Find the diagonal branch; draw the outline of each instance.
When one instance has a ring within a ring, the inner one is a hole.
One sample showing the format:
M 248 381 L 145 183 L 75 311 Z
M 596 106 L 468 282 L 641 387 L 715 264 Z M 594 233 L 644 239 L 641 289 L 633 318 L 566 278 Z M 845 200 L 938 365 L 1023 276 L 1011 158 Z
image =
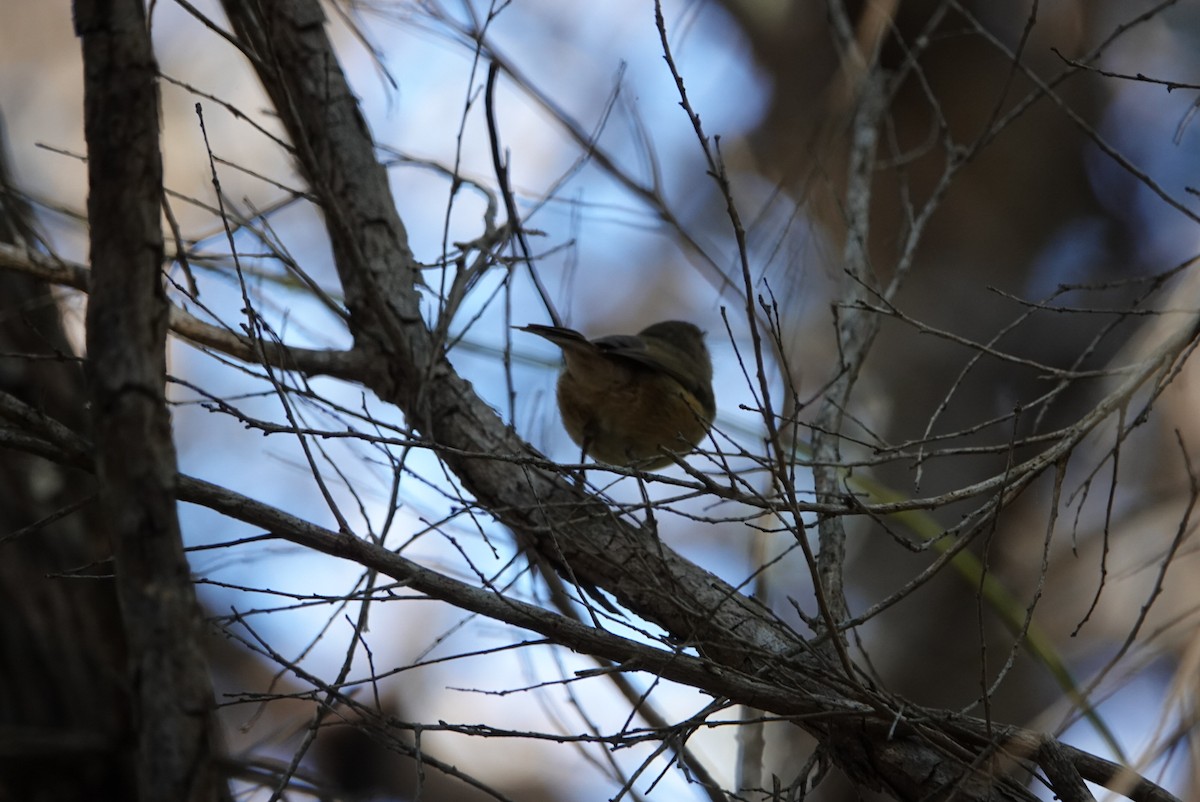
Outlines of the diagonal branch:
M 396 405 L 478 503 L 515 532 L 520 542 L 587 583 L 603 587 L 635 613 L 664 627 L 679 644 L 698 653 L 695 670 L 752 683 L 734 690 L 739 701 L 804 718 L 799 723 L 822 740 L 853 781 L 904 799 L 928 798 L 957 788 L 960 798 L 1032 799 L 1016 780 L 996 780 L 990 758 L 998 747 L 978 730 L 974 739 L 949 734 L 936 723 L 911 724 L 894 701 L 830 667 L 803 638 L 772 612 L 659 543 L 652 529 L 617 513 L 558 474 L 532 464 L 540 455 L 518 437 L 452 368 L 442 345 L 426 325 L 421 295 L 422 281 L 373 141 L 326 34 L 324 16 L 316 0 L 225 1 L 224 8 L 232 28 L 272 100 L 314 198 L 324 214 L 363 372 L 357 378 L 380 398 Z M 563 637 L 591 639 L 587 648 L 615 659 L 602 630 L 541 618 L 491 589 L 471 588 L 470 598 L 516 624 L 517 613 Z M 310 542 L 338 555 L 366 559 L 367 542 L 344 530 Z M 673 654 L 668 664 L 654 665 L 666 675 L 689 662 Z M 395 577 L 417 582 L 411 568 L 387 563 Z
M 543 608 L 478 587 L 430 569 L 380 545 L 345 532 L 330 531 L 278 509 L 209 482 L 182 475 L 178 477 L 179 499 L 208 508 L 261 529 L 270 535 L 383 573 L 414 592 L 543 636 L 562 646 L 612 661 L 623 672 L 645 672 L 790 719 L 873 764 L 877 775 L 857 779 L 888 789 L 899 799 L 925 799 L 932 789 L 956 787 L 962 799 L 1034 799 L 1022 789 L 990 774 L 989 761 L 1002 753 L 1007 759 L 1042 765 L 1055 788 L 1070 792 L 1077 777 L 1106 786 L 1137 802 L 1179 802 L 1161 788 L 1125 768 L 1035 732 L 909 705 L 862 688 L 849 689 L 830 680 L 828 691 L 807 694 L 795 686 L 794 668 L 780 662 L 777 674 L 753 673 L 692 655 L 681 649 L 665 649 L 613 634 Z M 92 445 L 68 428 L 6 394 L 0 392 L 0 419 L 22 424 L 23 440 L 3 436 L 7 429 L 0 428 L 0 444 L 92 471 Z M 915 779 L 910 772 L 914 765 L 924 766 L 929 774 Z M 963 770 L 972 759 L 983 772 L 964 775 Z M 874 757 L 859 751 L 873 742 Z M 856 746 L 849 733 L 862 740 Z

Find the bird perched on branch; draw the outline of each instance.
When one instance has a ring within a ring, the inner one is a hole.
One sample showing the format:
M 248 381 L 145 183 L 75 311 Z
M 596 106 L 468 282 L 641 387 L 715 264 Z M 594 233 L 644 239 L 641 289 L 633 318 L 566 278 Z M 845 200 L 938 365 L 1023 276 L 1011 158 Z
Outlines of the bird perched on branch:
M 707 435 L 716 413 L 712 381 L 712 362 L 701 330 L 690 322 L 666 321 L 651 325 L 635 335 L 609 335 L 590 341 L 577 331 L 568 328 L 532 324 L 520 328 L 557 344 L 563 351 L 565 367 L 557 382 L 557 399 L 564 426 L 574 442 L 597 461 L 654 470 L 673 463 L 672 454 L 686 455 Z

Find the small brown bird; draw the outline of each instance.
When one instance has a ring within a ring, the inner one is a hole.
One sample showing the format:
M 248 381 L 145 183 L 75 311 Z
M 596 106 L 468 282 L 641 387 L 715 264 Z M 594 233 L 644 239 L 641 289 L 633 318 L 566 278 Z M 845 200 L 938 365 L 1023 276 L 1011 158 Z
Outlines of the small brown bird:
M 635 335 L 609 335 L 590 341 L 573 329 L 533 324 L 521 328 L 557 344 L 563 351 L 565 367 L 557 382 L 557 399 L 565 429 L 576 444 L 597 461 L 654 470 L 673 463 L 671 454 L 687 454 L 707 435 L 716 413 L 712 381 L 712 364 L 701 330 L 690 322 L 666 321 L 651 325 Z

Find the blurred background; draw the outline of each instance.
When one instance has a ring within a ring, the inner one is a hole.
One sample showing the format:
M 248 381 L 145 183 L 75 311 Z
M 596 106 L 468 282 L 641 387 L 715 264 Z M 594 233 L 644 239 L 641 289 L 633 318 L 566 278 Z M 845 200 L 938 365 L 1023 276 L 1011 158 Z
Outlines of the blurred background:
M 1200 4 L 1088 0 L 1004 3 L 848 3 L 850 19 L 883 37 L 876 67 L 907 74 L 895 89 L 881 142 L 867 247 L 879 287 L 906 271 L 855 392 L 844 455 L 874 463 L 855 470 L 902 496 L 936 496 L 995 475 L 1039 448 L 1004 444 L 1068 426 L 1089 411 L 1130 365 L 1198 304 L 1188 261 L 1196 257 L 1200 132 L 1193 123 L 1200 72 Z M 586 4 L 518 0 L 490 13 L 483 3 L 330 3 L 330 30 L 392 178 L 399 211 L 426 276 L 431 321 L 457 244 L 480 240 L 496 186 L 482 91 L 489 56 L 504 64 L 496 99 L 497 127 L 540 277 L 563 320 L 590 335 L 632 332 L 660 319 L 687 318 L 706 328 L 716 367 L 719 443 L 761 454 L 763 430 L 745 368 L 748 306 L 729 217 L 663 58 L 652 4 L 641 0 Z M 1189 459 L 1198 455 L 1193 372 L 1186 363 L 1162 396 L 1140 398 L 1070 457 L 1059 494 L 1048 475 L 1001 514 L 976 552 L 1050 638 L 1082 686 L 1104 672 L 1092 695 L 1130 760 L 1183 797 L 1200 793 L 1191 730 L 1199 648 Z M 708 136 L 717 137 L 747 234 L 753 293 L 778 305 L 780 347 L 768 367 L 777 399 L 790 376 L 798 420 L 809 420 L 838 364 L 834 309 L 844 290 L 846 154 L 853 97 L 825 4 L 760 0 L 663 3 L 672 54 Z M 318 213 L 305 201 L 264 96 L 243 58 L 195 16 L 173 3 L 155 3 L 152 18 L 163 82 L 164 170 L 200 296 L 175 299 L 198 315 L 237 327 L 242 299 L 211 182 L 214 163 L 228 214 L 252 222 L 232 234 L 256 305 L 288 344 L 331 348 L 350 345 L 342 320 L 280 265 L 290 258 L 335 300 L 340 296 Z M 558 733 L 620 730 L 629 712 L 603 679 L 558 683 L 592 664 L 446 606 L 396 595 L 375 605 L 350 673 L 358 692 L 406 721 L 474 723 Z M 971 583 L 947 569 L 860 626 L 860 645 L 886 687 L 921 704 L 979 712 L 980 689 L 995 684 L 989 713 L 998 720 L 1066 734 L 1067 741 L 1107 755 L 1108 746 L 1068 701 L 1043 662 L 1027 656 Z M 54 254 L 87 262 L 81 63 L 67 5 L 22 1 L 0 7 L 0 95 L 17 185 L 28 193 Z M 359 567 L 272 541 L 195 551 L 191 560 L 209 616 L 329 680 L 352 646 L 357 605 L 343 601 L 367 583 Z M 279 402 L 255 372 L 178 341 L 169 353 L 181 469 L 328 526 L 333 522 L 293 437 L 261 435 L 247 420 L 283 420 Z M 536 598 L 536 581 L 510 567 L 511 543 L 493 524 L 463 517 L 456 492 L 430 455 L 364 441 L 325 442 L 322 464 L 337 498 L 366 535 L 453 576 L 499 575 Z M 454 363 L 522 435 L 554 460 L 577 460 L 552 403 L 557 352 L 511 326 L 550 320 L 525 267 L 513 260 L 480 276 L 450 325 Z M 650 799 L 704 798 L 645 743 L 626 750 L 427 732 L 422 746 L 518 799 L 611 799 L 645 760 L 631 793 Z M 811 581 L 791 539 L 750 530 L 733 511 L 691 498 L 658 517 L 663 540 L 736 585 L 772 562 L 759 594 L 800 628 L 793 604 L 812 613 Z M 289 760 L 312 710 L 299 679 L 228 639 L 213 638 L 213 661 L 234 753 Z M 846 571 L 851 611 L 857 615 L 906 586 L 936 555 L 906 547 L 901 523 L 855 521 Z M 315 769 L 363 798 L 412 798 L 414 768 L 346 727 L 318 740 Z M 317 378 L 305 420 L 331 430 L 370 417 L 403 433 L 403 418 L 352 386 Z M 699 730 L 689 741 L 725 788 L 735 787 L 735 726 Z M 768 726 L 767 770 L 790 784 L 811 747 L 793 727 Z M 189 547 L 224 544 L 255 533 L 196 507 L 180 510 Z M 705 696 L 637 679 L 673 722 L 702 709 Z M 82 345 L 82 297 L 60 290 L 44 302 L 62 311 L 67 340 Z M 953 526 L 978 499 L 930 512 L 940 526 Z M 832 776 L 814 798 L 863 798 Z M 460 786 L 428 786 L 427 798 L 473 798 Z M 931 214 L 915 249 L 907 239 L 932 198 Z M 616 500 L 640 498 L 628 482 L 609 489 Z M 222 27 L 220 9 L 204 1 L 195 6 Z M 469 183 L 454 192 L 446 171 L 456 169 Z

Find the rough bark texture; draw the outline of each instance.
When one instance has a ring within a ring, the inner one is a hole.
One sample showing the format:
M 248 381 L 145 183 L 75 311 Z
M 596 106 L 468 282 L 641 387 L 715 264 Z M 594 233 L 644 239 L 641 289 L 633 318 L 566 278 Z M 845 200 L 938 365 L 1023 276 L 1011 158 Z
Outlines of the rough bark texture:
M 678 640 L 734 673 L 763 678 L 790 692 L 788 705 L 754 705 L 784 715 L 813 716 L 802 725 L 824 742 L 834 760 L 861 786 L 887 791 L 899 799 L 961 799 L 1034 799 L 1018 782 L 993 776 L 989 759 L 977 761 L 980 744 L 929 742 L 932 730 L 890 726 L 900 714 L 888 700 L 820 658 L 807 643 L 768 610 L 662 545 L 654 536 L 551 473 L 520 463 L 538 457 L 454 371 L 420 313 L 419 274 L 390 194 L 386 173 L 375 157 L 373 142 L 325 33 L 323 13 L 315 0 L 265 0 L 253 3 L 226 1 L 223 6 L 289 133 L 298 163 L 325 215 L 352 320 L 355 345 L 378 370 L 361 378 L 379 397 L 394 402 L 430 442 L 481 506 L 514 530 L 522 542 L 582 581 L 608 590 L 633 612 L 659 623 Z
M 88 150 L 92 283 L 87 319 L 88 372 L 101 506 L 114 546 L 117 591 L 129 645 L 128 680 L 133 701 L 139 797 L 146 800 L 209 800 L 223 797 L 222 783 L 215 766 L 212 691 L 201 646 L 201 621 L 176 517 L 176 464 L 170 417 L 165 401 L 165 345 L 168 311 L 162 280 L 163 244 L 160 220 L 162 191 L 157 70 L 141 1 L 88 2 L 81 0 L 75 6 L 77 34 L 82 38 L 85 73 L 85 128 Z
M 200 651 L 200 626 L 174 512 L 177 495 L 260 525 L 268 531 L 380 570 L 431 596 L 546 635 L 565 646 L 608 658 L 629 671 L 643 669 L 782 716 L 794 717 L 856 784 L 904 800 L 1033 800 L 1013 766 L 1054 765 L 1054 789 L 1069 799 L 1079 799 L 1080 775 L 1104 782 L 1114 768 L 1047 745 L 1038 735 L 903 703 L 832 661 L 768 610 L 662 545 L 653 532 L 538 465 L 540 459 L 454 371 L 421 312 L 421 279 L 369 132 L 326 36 L 324 16 L 315 0 L 226 0 L 225 11 L 288 131 L 298 164 L 326 218 L 355 338 L 355 380 L 400 409 L 453 471 L 479 507 L 512 528 L 522 543 L 574 579 L 608 590 L 632 611 L 663 626 L 678 652 L 633 641 L 430 571 L 348 532 L 326 532 L 192 479 L 178 483 L 163 390 L 163 349 L 168 316 L 159 275 L 163 251 L 158 213 L 161 190 L 154 64 L 139 2 L 77 3 L 85 51 L 93 273 L 88 326 L 98 474 L 105 518 L 115 542 L 117 586 L 128 637 L 140 794 L 144 799 L 209 799 L 224 793 L 213 765 L 211 696 Z M 85 450 L 66 436 L 45 450 L 78 456 Z M 1146 787 L 1131 799 L 1167 799 Z

